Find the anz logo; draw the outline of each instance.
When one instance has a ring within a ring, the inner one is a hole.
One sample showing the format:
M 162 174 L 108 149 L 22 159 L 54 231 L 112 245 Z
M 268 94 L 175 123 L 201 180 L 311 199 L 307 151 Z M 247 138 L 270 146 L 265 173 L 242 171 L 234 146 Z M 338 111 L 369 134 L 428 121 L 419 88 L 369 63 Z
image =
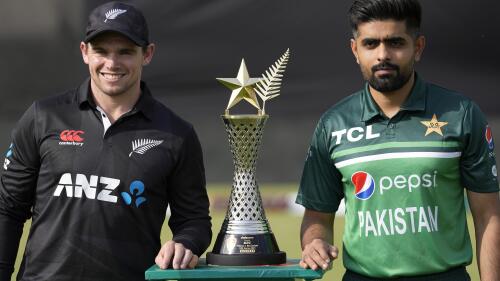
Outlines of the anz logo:
M 120 180 L 112 178 L 93 175 L 89 177 L 83 174 L 77 174 L 74 176 L 70 173 L 64 173 L 61 177 L 55 190 L 53 196 L 58 197 L 63 196 L 71 198 L 83 198 L 113 203 L 117 203 L 119 197 L 113 194 L 113 192 L 120 184 Z M 137 180 L 132 182 L 129 189 L 131 194 L 125 192 L 121 192 L 122 198 L 126 205 L 130 205 L 135 198 L 135 206 L 138 207 L 146 201 L 146 197 L 140 196 L 145 190 L 143 182 Z M 100 187 L 98 191 L 98 186 Z
M 131 193 L 123 192 L 121 194 L 123 199 L 127 205 L 131 205 L 133 201 L 134 203 L 137 208 L 143 203 L 146 201 L 146 197 L 141 196 L 145 189 L 144 187 L 144 183 L 138 180 L 131 182 L 129 189 Z M 135 196 L 135 200 L 134 202 L 134 198 Z

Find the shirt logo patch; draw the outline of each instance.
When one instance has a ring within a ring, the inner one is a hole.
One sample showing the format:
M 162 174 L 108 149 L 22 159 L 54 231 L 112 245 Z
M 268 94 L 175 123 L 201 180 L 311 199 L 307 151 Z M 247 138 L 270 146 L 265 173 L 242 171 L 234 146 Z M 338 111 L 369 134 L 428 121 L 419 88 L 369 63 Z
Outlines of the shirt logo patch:
M 127 10 L 117 9 L 112 9 L 105 13 L 106 19 L 105 18 L 104 22 L 107 22 L 108 19 L 116 19 L 116 17 L 123 13 L 127 12 Z
M 366 200 L 370 198 L 373 194 L 375 190 L 375 181 L 372 176 L 368 173 L 363 171 L 357 171 L 359 172 L 355 172 L 351 177 L 351 180 L 355 188 L 355 197 L 361 200 Z
M 369 140 L 372 139 L 380 137 L 380 133 L 373 133 L 373 129 L 372 125 L 370 125 L 365 128 L 361 127 L 354 127 L 352 128 L 335 131 L 332 132 L 331 135 L 335 140 L 335 144 L 339 145 L 342 141 L 345 134 L 346 135 L 347 141 L 351 143 L 359 141 L 363 139 Z
M 130 158 L 134 152 L 142 155 L 150 149 L 159 145 L 164 142 L 163 141 L 163 140 L 140 139 L 139 139 L 132 142 L 132 150 L 130 154 L 129 155 Z
M 92 175 L 89 177 L 84 174 L 76 174 L 76 176 L 70 173 L 64 173 L 61 177 L 55 190 L 53 196 L 58 197 L 79 198 L 84 198 L 108 202 L 113 203 L 117 203 L 118 197 L 111 193 L 120 185 L 120 180 L 106 177 L 100 177 L 96 175 Z
M 492 175 L 495 177 L 497 177 L 497 169 L 496 165 L 493 165 L 492 168 Z
M 63 173 L 53 194 L 54 197 L 66 198 L 87 199 L 102 201 L 117 204 L 120 197 L 112 193 L 121 186 L 121 181 L 118 179 L 93 175 Z M 134 180 L 129 187 L 130 193 L 125 192 L 121 192 L 121 197 L 126 205 L 130 206 L 133 203 L 137 208 L 146 201 L 145 197 L 141 196 L 145 190 L 144 183 L 139 180 Z
M 492 150 L 494 149 L 494 145 L 492 133 L 491 129 L 489 125 L 486 126 L 485 137 L 488 144 L 488 148 L 489 146 L 490 150 Z
M 7 170 L 8 168 L 8 166 L 11 162 L 8 158 L 12 156 L 13 152 L 12 153 L 13 143 L 11 143 L 10 147 L 9 145 L 9 150 L 7 152 L 5 156 L 5 158 L 3 166 L 4 170 Z
M 429 121 L 421 121 L 422 124 L 427 127 L 427 129 L 425 135 L 426 136 L 434 132 L 442 136 L 443 136 L 443 134 L 441 128 L 449 123 L 447 122 L 442 122 L 438 121 L 436 114 L 433 114 L 433 116 L 431 120 Z
M 134 203 L 137 208 L 143 203 L 146 201 L 146 197 L 140 196 L 144 191 L 145 189 L 144 184 L 142 181 L 136 180 L 131 183 L 129 188 L 130 192 L 131 193 L 123 192 L 120 194 L 127 205 L 131 205 L 133 202 L 135 196 L 135 201 Z
M 68 145 L 79 146 L 83 146 L 84 142 L 83 143 L 84 139 L 81 135 L 83 135 L 85 131 L 79 130 L 63 130 L 60 134 L 59 136 L 60 140 L 59 145 Z

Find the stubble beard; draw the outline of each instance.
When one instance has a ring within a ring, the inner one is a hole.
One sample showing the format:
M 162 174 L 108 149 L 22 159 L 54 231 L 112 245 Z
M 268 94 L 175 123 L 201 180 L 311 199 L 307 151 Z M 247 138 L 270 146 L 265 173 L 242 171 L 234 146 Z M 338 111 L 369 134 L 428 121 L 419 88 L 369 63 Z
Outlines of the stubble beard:
M 112 86 L 105 81 L 100 80 L 99 83 L 95 83 L 97 87 L 103 95 L 110 97 L 119 97 L 126 94 L 133 88 L 134 84 L 130 81 L 122 81 L 124 82 L 117 84 L 119 85 Z
M 363 71 L 363 75 L 365 79 L 369 84 L 373 88 L 378 91 L 382 93 L 389 93 L 398 90 L 404 86 L 410 79 L 413 72 L 413 64 L 405 71 L 401 72 L 400 66 L 386 62 L 383 62 L 379 64 L 372 67 L 370 71 Z M 386 75 L 379 77 L 375 77 L 375 72 L 380 69 L 390 69 L 395 71 L 395 74 Z

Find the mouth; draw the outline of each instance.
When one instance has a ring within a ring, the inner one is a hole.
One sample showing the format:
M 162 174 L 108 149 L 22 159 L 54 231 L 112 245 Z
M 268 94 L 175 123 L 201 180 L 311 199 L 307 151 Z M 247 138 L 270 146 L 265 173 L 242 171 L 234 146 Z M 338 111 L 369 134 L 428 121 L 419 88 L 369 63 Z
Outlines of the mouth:
M 117 81 L 123 77 L 125 76 L 125 74 L 117 73 L 106 73 L 100 72 L 100 76 L 104 78 L 107 81 L 113 82 Z
M 395 72 L 396 70 L 397 69 L 387 68 L 385 69 L 378 69 L 374 72 L 379 76 L 382 76 L 389 75 Z
M 399 71 L 399 67 L 396 65 L 387 62 L 383 62 L 379 64 L 372 67 L 372 73 L 377 76 L 380 77 L 382 77 L 391 76 L 395 74 Z

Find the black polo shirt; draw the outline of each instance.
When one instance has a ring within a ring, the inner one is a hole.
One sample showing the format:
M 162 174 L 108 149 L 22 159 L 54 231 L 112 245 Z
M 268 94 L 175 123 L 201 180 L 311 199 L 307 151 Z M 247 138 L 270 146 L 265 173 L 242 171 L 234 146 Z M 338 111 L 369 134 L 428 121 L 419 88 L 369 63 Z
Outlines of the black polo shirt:
M 12 142 L 1 170 L 0 197 L 0 277 L 6 278 L 10 275 L 23 223 L 31 216 L 32 223 L 21 269 L 18 278 L 22 280 L 144 280 L 144 271 L 154 263 L 154 259 L 160 248 L 160 233 L 168 204 L 171 210 L 169 225 L 174 235 L 174 240 L 182 243 L 199 256 L 205 251 L 211 240 L 211 228 L 201 147 L 193 127 L 152 97 L 145 83 L 141 83 L 142 93 L 134 109 L 122 116 L 106 130 L 102 115 L 89 94 L 89 78 L 79 87 L 60 95 L 35 102 L 22 117 L 13 133 Z

